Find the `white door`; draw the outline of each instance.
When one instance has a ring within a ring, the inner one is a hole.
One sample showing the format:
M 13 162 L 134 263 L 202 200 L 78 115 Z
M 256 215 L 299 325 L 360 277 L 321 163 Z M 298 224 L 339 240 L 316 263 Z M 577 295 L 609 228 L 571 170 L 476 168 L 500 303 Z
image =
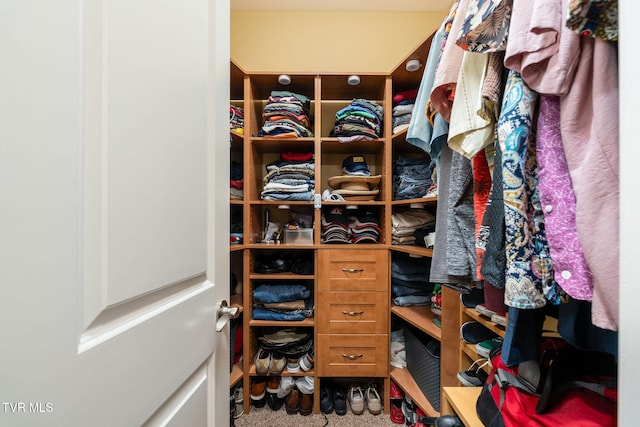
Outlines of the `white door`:
M 0 426 L 116 427 L 149 425 L 190 426 L 224 426 L 229 421 L 229 327 L 216 334 L 216 304 L 229 295 L 228 244 L 228 150 L 229 0 L 0 0 L 0 393 Z

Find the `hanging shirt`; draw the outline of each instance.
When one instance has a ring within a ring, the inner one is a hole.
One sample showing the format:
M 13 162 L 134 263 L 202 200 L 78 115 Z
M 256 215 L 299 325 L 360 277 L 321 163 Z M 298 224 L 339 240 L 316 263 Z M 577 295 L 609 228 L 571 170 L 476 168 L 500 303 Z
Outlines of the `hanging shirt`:
M 524 82 L 519 73 L 511 70 L 508 77 L 498 128 L 498 138 L 502 152 L 503 189 L 505 216 L 505 242 L 507 262 L 506 270 L 505 305 L 521 309 L 531 309 L 543 307 L 548 300 L 555 304 L 560 303 L 563 293 L 553 279 L 553 270 L 549 254 L 538 190 L 536 152 L 533 120 L 537 96 Z

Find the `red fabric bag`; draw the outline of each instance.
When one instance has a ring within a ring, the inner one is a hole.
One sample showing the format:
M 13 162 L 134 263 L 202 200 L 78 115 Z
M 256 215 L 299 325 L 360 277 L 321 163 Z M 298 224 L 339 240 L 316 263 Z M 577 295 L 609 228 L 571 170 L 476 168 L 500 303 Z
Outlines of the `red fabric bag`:
M 501 358 L 501 352 L 498 348 L 491 354 L 492 370 L 477 401 L 476 408 L 478 416 L 486 427 L 555 427 L 559 426 L 602 427 L 615 427 L 617 423 L 617 389 L 615 385 L 616 362 L 613 356 L 607 353 L 578 351 L 559 338 L 543 338 L 540 348 L 540 360 L 524 365 L 510 367 L 505 365 Z

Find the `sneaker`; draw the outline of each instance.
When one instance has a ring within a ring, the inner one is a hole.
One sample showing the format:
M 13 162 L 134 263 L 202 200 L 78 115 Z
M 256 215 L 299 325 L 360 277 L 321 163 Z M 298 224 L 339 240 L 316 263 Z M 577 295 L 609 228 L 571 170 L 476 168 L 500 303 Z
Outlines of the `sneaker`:
M 271 363 L 271 357 L 270 353 L 266 351 L 261 347 L 260 347 L 255 357 L 256 375 L 267 375 L 269 371 L 270 361 Z
M 313 350 L 310 350 L 310 351 L 303 355 L 299 360 L 299 365 L 302 370 L 306 372 L 307 372 L 313 369 L 314 363 Z
M 288 360 L 287 358 L 287 363 L 286 367 L 288 372 L 291 373 L 296 373 L 300 371 L 300 367 L 299 360 L 298 358 L 289 358 Z
M 323 380 L 323 383 L 321 387 L 320 402 L 320 409 L 323 413 L 328 414 L 333 412 L 334 406 L 334 391 L 332 386 L 330 380 Z
M 287 360 L 282 354 L 276 353 L 272 353 L 270 361 L 268 371 L 269 375 L 280 375 L 286 366 L 287 364 Z
M 491 318 L 496 312 L 492 310 L 488 309 L 484 303 L 475 306 L 475 310 L 482 315 Z
M 468 321 L 463 324 L 460 329 L 460 334 L 463 341 L 469 344 L 477 344 L 482 341 L 490 340 L 498 336 L 498 335 L 477 321 Z
M 506 314 L 504 313 L 496 313 L 491 316 L 491 321 L 495 323 L 504 327 L 508 326 L 507 325 Z
M 241 386 L 234 388 L 235 408 L 234 418 L 239 418 L 240 416 L 244 414 L 243 388 Z
M 458 373 L 457 376 L 458 380 L 465 386 L 471 387 L 478 386 L 482 386 L 486 382 L 488 375 L 482 368 L 489 363 L 488 359 L 481 358 L 475 361 L 471 365 L 468 370 Z
M 404 399 L 404 394 L 403 392 L 397 385 L 394 381 L 390 381 L 390 399 Z
M 469 308 L 474 308 L 479 305 L 484 303 L 484 288 L 471 288 L 469 293 L 460 293 L 460 300 L 463 306 Z
M 380 396 L 378 392 L 373 385 L 367 388 L 365 393 L 365 397 L 368 409 L 371 414 L 376 415 L 381 414 L 382 406 Z
M 358 386 L 352 386 L 349 390 L 347 395 L 349 403 L 351 410 L 354 415 L 359 415 L 363 413 L 365 404 L 364 395 L 362 389 Z
M 405 424 L 405 421 L 401 405 L 402 405 L 401 401 L 393 401 L 392 399 L 390 407 L 390 419 L 393 423 L 398 424 Z
M 334 408 L 337 415 L 342 416 L 346 415 L 347 409 L 347 399 L 344 387 L 340 385 L 337 385 L 334 390 Z
M 498 336 L 492 339 L 484 340 L 477 343 L 475 347 L 476 351 L 478 355 L 484 358 L 489 358 L 492 350 L 501 346 L 504 339 Z

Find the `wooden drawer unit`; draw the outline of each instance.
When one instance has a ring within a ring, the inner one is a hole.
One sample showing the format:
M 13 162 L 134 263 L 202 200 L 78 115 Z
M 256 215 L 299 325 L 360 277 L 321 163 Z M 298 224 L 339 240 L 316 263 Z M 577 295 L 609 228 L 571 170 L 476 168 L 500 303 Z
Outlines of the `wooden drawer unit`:
M 389 256 L 387 250 L 330 249 L 332 250 L 319 250 L 318 274 L 320 291 L 382 291 L 387 292 L 389 287 Z
M 336 334 L 332 335 L 318 334 L 316 348 L 321 349 L 318 353 L 317 364 L 318 376 L 354 377 L 384 377 L 388 376 L 389 367 L 388 354 L 389 342 L 387 334 L 376 335 L 362 334 Z
M 318 331 L 322 334 L 388 334 L 388 295 L 384 292 L 318 292 L 318 311 L 323 314 L 318 317 Z

